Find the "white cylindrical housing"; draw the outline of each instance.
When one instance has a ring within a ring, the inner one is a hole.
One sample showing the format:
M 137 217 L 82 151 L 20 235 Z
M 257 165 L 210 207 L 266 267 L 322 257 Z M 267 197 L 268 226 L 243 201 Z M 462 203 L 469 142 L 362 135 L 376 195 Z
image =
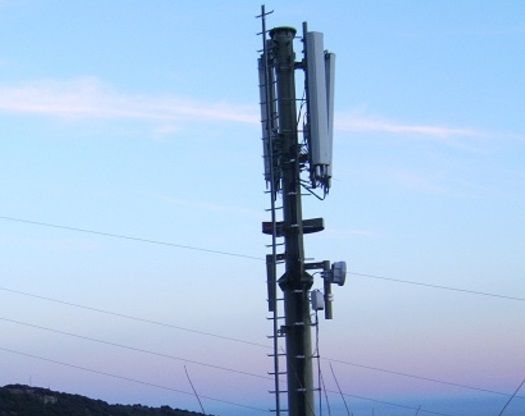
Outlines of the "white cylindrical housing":
M 323 34 L 318 32 L 307 32 L 305 36 L 306 60 L 306 67 L 308 110 L 310 129 L 311 162 L 313 166 L 324 165 L 329 165 L 331 161 L 331 149 L 329 148 L 328 129 L 328 114 L 327 99 L 325 58 L 323 40 Z

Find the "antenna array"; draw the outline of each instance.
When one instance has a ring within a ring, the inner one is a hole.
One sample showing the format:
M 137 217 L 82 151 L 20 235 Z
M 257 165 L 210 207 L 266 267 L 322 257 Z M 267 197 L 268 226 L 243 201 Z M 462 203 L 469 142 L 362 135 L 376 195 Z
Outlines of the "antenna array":
M 278 416 L 285 411 L 292 416 L 314 416 L 314 393 L 312 363 L 311 329 L 317 322 L 312 322 L 311 305 L 316 312 L 325 309 L 325 318 L 332 319 L 332 284 L 344 285 L 346 266 L 343 261 L 332 264 L 328 261 L 305 263 L 303 235 L 324 230 L 323 218 L 302 219 L 302 189 L 306 190 L 323 200 L 331 187 L 332 167 L 334 73 L 335 55 L 324 50 L 322 33 L 308 31 L 305 22 L 303 26 L 303 58 L 296 63 L 294 49 L 295 29 L 290 27 L 277 27 L 267 31 L 266 18 L 269 14 L 262 5 L 260 16 L 262 25 L 262 47 L 258 63 L 264 170 L 264 176 L 271 203 L 269 210 L 271 220 L 263 223 L 263 233 L 271 235 L 271 253 L 266 256 L 268 292 L 268 308 L 272 322 L 273 360 L 275 411 Z M 296 94 L 295 70 L 304 71 L 306 115 L 298 119 Z M 323 292 L 311 289 L 314 282 L 310 270 L 320 270 L 323 281 Z M 281 409 L 281 396 L 285 392 L 288 397 L 288 410 Z M 284 273 L 277 280 L 277 268 L 284 267 Z M 287 385 L 285 389 L 280 387 L 285 377 Z M 277 285 L 282 291 L 282 297 L 278 297 Z M 317 196 L 318 188 L 323 192 Z M 304 136 L 299 142 L 299 134 Z

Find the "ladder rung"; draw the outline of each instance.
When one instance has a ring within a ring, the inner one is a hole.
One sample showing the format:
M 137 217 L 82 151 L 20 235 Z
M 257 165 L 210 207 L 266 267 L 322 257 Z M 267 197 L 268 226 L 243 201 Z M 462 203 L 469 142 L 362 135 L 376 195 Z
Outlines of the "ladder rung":
M 285 245 L 284 241 L 282 242 L 276 242 L 275 244 L 276 248 L 278 246 L 283 246 Z M 265 246 L 268 248 L 270 248 L 274 246 L 274 244 L 266 244 Z M 276 238 L 283 238 L 281 237 L 277 237 L 276 235 Z

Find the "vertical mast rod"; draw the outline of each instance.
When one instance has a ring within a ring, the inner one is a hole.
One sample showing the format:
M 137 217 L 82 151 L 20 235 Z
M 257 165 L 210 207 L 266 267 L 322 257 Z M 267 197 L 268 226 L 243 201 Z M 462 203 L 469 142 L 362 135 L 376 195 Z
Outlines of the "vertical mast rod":
M 313 278 L 305 272 L 304 259 L 301 195 L 299 151 L 295 89 L 295 55 L 293 49 L 293 40 L 296 33 L 295 29 L 287 27 L 281 27 L 270 30 L 270 36 L 273 41 L 273 46 L 277 87 L 279 123 L 279 134 L 282 145 L 282 181 L 285 251 L 285 273 L 279 280 L 279 284 L 284 294 L 286 350 L 289 416 L 315 416 L 314 407 L 310 310 L 308 293 L 313 283 Z

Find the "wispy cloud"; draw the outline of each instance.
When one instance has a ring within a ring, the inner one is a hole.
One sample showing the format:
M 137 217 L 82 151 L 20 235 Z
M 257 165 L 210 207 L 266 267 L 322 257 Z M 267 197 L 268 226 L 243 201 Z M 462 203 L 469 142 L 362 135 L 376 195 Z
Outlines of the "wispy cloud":
M 397 134 L 406 134 L 422 136 L 428 136 L 440 139 L 462 136 L 463 137 L 469 137 L 480 136 L 481 133 L 473 129 L 452 127 L 436 125 L 414 124 L 392 121 L 374 117 L 367 116 L 362 114 L 343 114 L 336 118 L 335 125 L 335 129 L 346 131 L 362 131 L 379 132 Z
M 0 112 L 40 115 L 64 118 L 91 119 L 96 118 L 123 118 L 170 122 L 209 121 L 252 123 L 258 122 L 258 115 L 255 107 L 239 106 L 223 102 L 207 103 L 166 96 L 154 96 L 136 95 L 119 93 L 95 78 L 82 78 L 65 81 L 48 81 L 29 83 L 17 86 L 0 86 Z
M 0 113 L 36 115 L 75 120 L 108 119 L 131 119 L 155 123 L 158 132 L 165 133 L 176 131 L 188 123 L 203 122 L 233 122 L 253 125 L 259 123 L 259 111 L 256 105 L 240 105 L 224 102 L 207 102 L 168 96 L 131 94 L 119 92 L 94 77 L 87 77 L 69 80 L 53 80 L 23 83 L 16 86 L 0 85 Z M 432 138 L 443 142 L 448 141 L 452 143 L 457 137 L 480 137 L 481 133 L 473 129 L 398 122 L 354 112 L 336 115 L 335 128 L 340 131 L 365 131 Z

